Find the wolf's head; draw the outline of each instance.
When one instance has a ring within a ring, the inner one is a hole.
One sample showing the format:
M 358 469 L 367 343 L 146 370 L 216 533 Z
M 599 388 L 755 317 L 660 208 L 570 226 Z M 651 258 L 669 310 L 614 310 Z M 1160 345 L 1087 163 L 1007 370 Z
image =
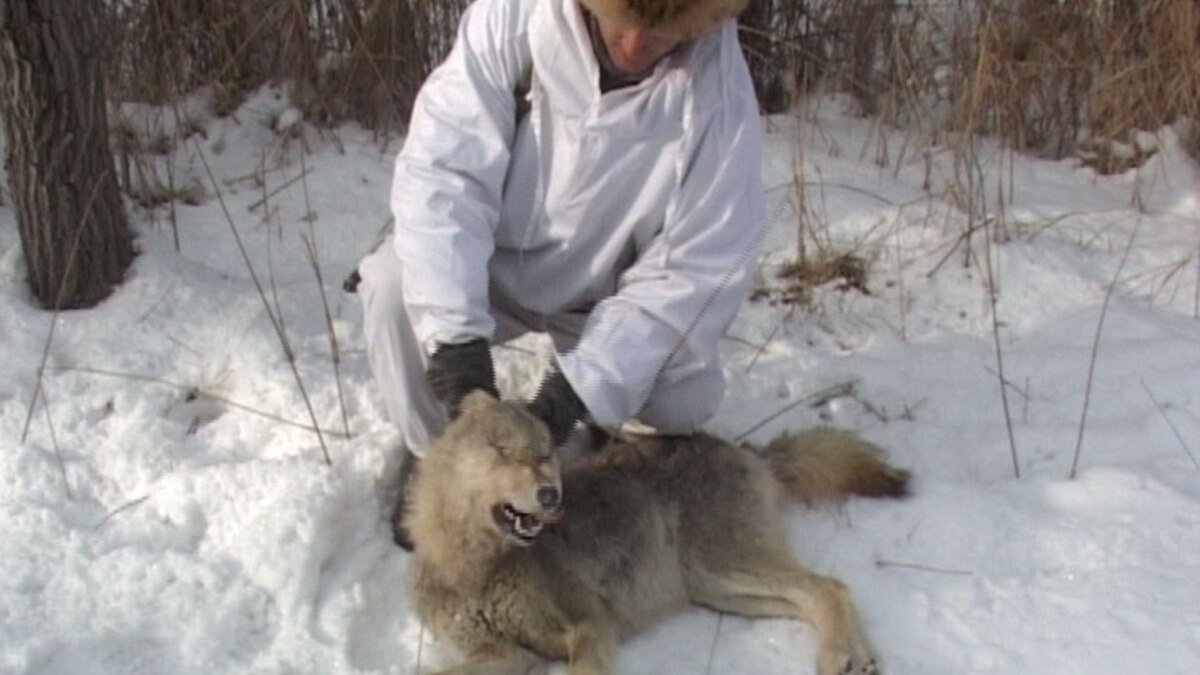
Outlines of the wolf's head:
M 450 425 L 422 460 L 416 479 L 409 522 L 418 554 L 427 546 L 453 542 L 461 548 L 465 539 L 472 545 L 498 543 L 503 547 L 532 545 L 544 526 L 559 519 L 561 506 L 561 473 L 546 426 L 527 411 L 523 404 L 498 400 L 479 390 L 465 397 L 459 417 Z

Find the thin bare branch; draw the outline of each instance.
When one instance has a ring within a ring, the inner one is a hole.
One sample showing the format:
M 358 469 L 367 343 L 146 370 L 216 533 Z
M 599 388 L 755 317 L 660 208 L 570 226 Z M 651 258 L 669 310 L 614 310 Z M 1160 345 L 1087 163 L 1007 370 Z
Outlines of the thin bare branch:
M 985 228 L 985 266 L 991 315 L 991 325 L 1003 413 L 1015 479 L 1021 477 L 1019 459 L 1008 396 L 1004 366 L 1004 357 L 1000 330 L 1001 322 L 998 316 L 998 291 L 993 259 L 993 233 L 987 230 L 988 223 L 994 219 L 988 218 L 984 220 Z
M 818 407 L 832 400 L 853 395 L 857 385 L 857 381 L 847 381 L 818 391 L 792 402 L 757 423 L 734 438 L 735 443 L 741 442 L 758 430 L 781 416 L 802 405 L 807 404 L 814 407 Z
M 42 390 L 43 410 L 45 417 L 57 463 L 65 486 L 68 497 L 73 500 L 75 497 L 69 478 L 65 462 L 57 436 L 56 429 L 51 412 L 48 395 L 45 388 L 45 384 L 43 381 Z
M 77 230 L 66 262 L 67 272 L 62 277 L 52 310 L 50 325 L 37 371 L 34 391 L 29 404 L 20 441 L 25 444 L 36 405 L 42 393 L 42 380 L 55 334 L 62 300 L 66 290 L 67 282 L 72 276 L 71 271 L 74 266 L 85 226 L 99 192 L 99 188 L 104 182 L 107 177 L 107 168 L 100 179 L 96 181 L 84 210 L 84 217 Z
M 67 285 L 67 281 L 71 278 L 82 236 L 99 192 L 99 188 L 105 181 L 110 170 L 106 168 L 99 180 L 94 185 L 84 210 L 84 215 L 76 232 L 66 263 L 67 271 L 62 277 L 52 310 L 50 325 L 44 345 L 35 378 L 34 390 L 29 404 L 21 437 L 21 443 L 26 443 L 37 401 L 41 399 L 53 446 L 68 498 L 75 499 L 58 441 L 45 390 L 44 376 L 60 313 L 60 309 Z
M 315 413 L 293 354 L 279 318 L 274 315 L 264 289 L 255 272 L 247 252 L 223 197 L 219 184 L 214 175 L 203 150 L 198 141 L 194 141 L 197 151 L 231 232 L 235 240 L 248 272 L 259 294 L 261 300 L 282 347 L 312 422 L 312 427 L 317 436 L 326 464 L 332 465 L 332 461 Z
M 973 576 L 974 572 L 967 570 L 935 567 L 931 566 L 887 560 L 883 559 L 876 560 L 876 566 L 880 568 L 896 568 L 956 576 Z
M 717 647 L 723 623 L 725 612 L 717 612 L 717 621 L 710 644 L 710 648 L 707 661 L 706 670 L 706 675 L 711 675 Z
M 1084 401 L 1078 430 L 1075 450 L 1069 477 L 1073 480 L 1076 476 L 1083 445 L 1094 377 L 1103 328 L 1109 305 L 1142 224 L 1142 218 L 1138 217 L 1112 280 L 1108 286 L 1102 306 L 1093 341 L 1084 395 Z
M 322 271 L 316 247 L 313 241 L 315 234 L 310 227 L 309 235 L 300 237 L 305 245 L 306 255 L 314 272 L 320 295 L 330 346 L 330 351 L 337 395 L 343 423 L 343 429 L 346 436 L 351 437 L 340 369 L 341 363 L 341 353 L 324 284 Z
M 1171 430 L 1184 453 L 1188 456 L 1196 469 L 1200 472 L 1200 462 L 1190 448 L 1184 438 L 1182 434 L 1167 414 L 1165 405 L 1161 403 L 1148 386 L 1144 380 L 1140 380 L 1140 384 L 1160 414 Z
M 293 421 L 272 413 L 266 412 L 217 394 L 210 393 L 190 385 L 186 385 L 170 381 L 156 376 L 107 370 L 96 368 L 73 366 L 50 367 L 55 372 L 79 372 L 94 375 L 158 384 L 192 394 L 198 397 L 221 403 L 235 409 L 299 429 L 318 434 L 323 434 L 342 439 L 350 438 L 336 431 L 319 429 L 311 425 Z
M 139 498 L 129 501 L 106 514 L 104 518 L 93 527 L 93 531 L 98 531 L 106 525 L 118 515 L 134 508 L 149 500 L 149 494 Z
M 300 174 L 288 180 L 276 188 L 267 193 L 264 186 L 264 196 L 250 205 L 247 209 L 252 212 L 268 204 L 270 199 L 292 185 L 305 179 L 311 169 L 303 169 Z M 265 169 L 263 174 L 265 177 Z

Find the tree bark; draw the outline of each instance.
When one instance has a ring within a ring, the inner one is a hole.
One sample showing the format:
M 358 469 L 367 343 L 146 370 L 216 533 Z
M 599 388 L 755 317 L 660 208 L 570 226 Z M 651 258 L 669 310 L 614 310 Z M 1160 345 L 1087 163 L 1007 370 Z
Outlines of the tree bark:
M 0 110 L 7 140 L 9 181 L 32 292 L 45 307 L 55 309 L 89 308 L 104 299 L 122 279 L 135 253 L 109 145 L 103 58 L 104 44 L 100 29 L 99 4 L 91 0 L 0 0 Z

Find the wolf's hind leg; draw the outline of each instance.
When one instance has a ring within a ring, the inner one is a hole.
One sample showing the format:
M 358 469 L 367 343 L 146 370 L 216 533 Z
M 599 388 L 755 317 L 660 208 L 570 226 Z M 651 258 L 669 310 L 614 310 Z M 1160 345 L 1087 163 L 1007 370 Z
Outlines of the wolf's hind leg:
M 548 664 L 545 659 L 527 650 L 514 646 L 503 646 L 497 645 L 483 648 L 473 652 L 465 663 L 439 672 L 435 675 L 543 675 L 548 672 Z
M 801 619 L 813 625 L 818 633 L 818 675 L 879 675 L 881 671 L 866 639 L 862 632 L 846 586 L 835 579 L 808 572 L 795 563 L 775 556 L 755 561 L 751 555 L 751 562 L 734 570 L 689 569 L 686 575 L 691 602 L 718 610 L 753 617 L 785 617 Z
M 602 620 L 594 620 L 580 623 L 570 628 L 567 635 L 568 667 L 568 675 L 607 675 L 614 672 L 619 643 L 617 632 L 609 623 Z

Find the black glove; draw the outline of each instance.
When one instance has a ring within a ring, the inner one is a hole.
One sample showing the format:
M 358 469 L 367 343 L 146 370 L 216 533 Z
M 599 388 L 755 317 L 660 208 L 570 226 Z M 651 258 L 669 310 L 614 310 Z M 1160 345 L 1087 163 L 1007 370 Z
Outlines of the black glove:
M 528 406 L 530 412 L 545 423 L 549 430 L 554 448 L 563 445 L 574 426 L 587 412 L 585 406 L 563 374 L 555 370 L 543 380 L 535 397 Z
M 465 343 L 439 345 L 430 358 L 426 378 L 435 395 L 444 405 L 452 421 L 458 417 L 462 400 L 471 392 L 478 389 L 498 398 L 493 362 L 487 339 L 478 338 Z

